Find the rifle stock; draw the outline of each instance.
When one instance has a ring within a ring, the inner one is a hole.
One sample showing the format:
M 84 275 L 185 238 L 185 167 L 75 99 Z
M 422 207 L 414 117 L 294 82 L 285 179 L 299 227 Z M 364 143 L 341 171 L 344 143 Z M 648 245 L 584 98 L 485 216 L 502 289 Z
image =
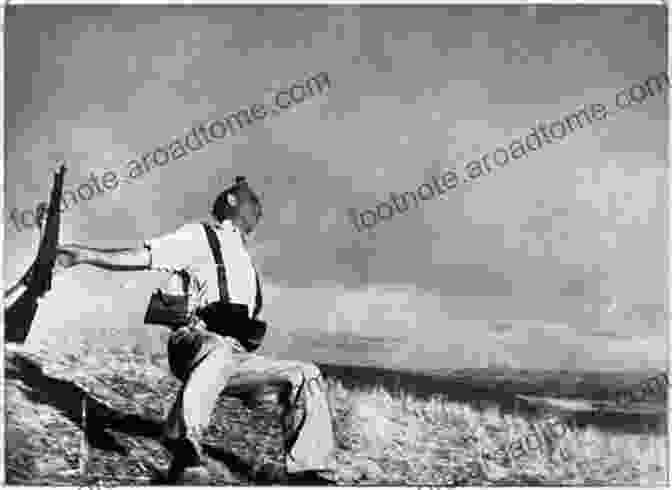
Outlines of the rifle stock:
M 21 284 L 27 288 L 14 303 L 5 309 L 5 342 L 24 342 L 28 334 L 37 310 L 38 298 L 42 297 L 51 289 L 53 273 L 59 240 L 60 222 L 60 204 L 66 167 L 62 164 L 55 175 L 41 240 L 35 260 L 16 286 L 5 292 L 5 298 L 17 289 Z

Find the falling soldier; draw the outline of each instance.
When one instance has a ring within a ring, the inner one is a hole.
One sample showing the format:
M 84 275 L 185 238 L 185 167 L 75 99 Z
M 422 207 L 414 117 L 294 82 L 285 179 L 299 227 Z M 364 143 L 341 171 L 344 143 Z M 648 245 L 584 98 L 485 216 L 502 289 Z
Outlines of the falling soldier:
M 145 322 L 167 324 L 176 327 L 168 340 L 168 355 L 171 371 L 183 383 L 166 422 L 164 443 L 173 457 L 167 478 L 173 483 L 198 484 L 208 483 L 212 477 L 203 454 L 201 440 L 219 396 L 225 388 L 252 392 L 270 384 L 282 386 L 283 426 L 285 433 L 286 459 L 284 468 L 269 471 L 272 466 L 255 469 L 253 476 L 280 483 L 325 484 L 332 483 L 325 475 L 334 445 L 332 421 L 324 381 L 318 368 L 312 363 L 269 359 L 254 353 L 264 337 L 266 324 L 257 318 L 263 304 L 260 283 L 246 246 L 262 215 L 260 200 L 243 177 L 237 177 L 235 184 L 217 197 L 212 209 L 212 221 L 184 225 L 175 232 L 145 242 L 142 247 L 127 249 L 98 249 L 75 244 L 59 246 L 58 263 L 63 267 L 85 264 L 109 270 L 158 270 L 172 273 L 184 295 L 156 292 L 150 303 Z

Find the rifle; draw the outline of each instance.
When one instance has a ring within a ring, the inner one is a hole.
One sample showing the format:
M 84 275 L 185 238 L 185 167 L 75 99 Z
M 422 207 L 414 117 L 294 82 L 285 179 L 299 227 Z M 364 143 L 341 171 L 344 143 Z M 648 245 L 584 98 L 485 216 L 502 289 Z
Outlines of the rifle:
M 42 297 L 51 289 L 52 283 L 53 269 L 56 261 L 60 227 L 60 205 L 66 168 L 64 163 L 54 175 L 54 184 L 52 188 L 41 240 L 35 260 L 14 287 L 6 291 L 4 297 L 6 298 L 14 293 L 20 286 L 24 286 L 25 290 L 15 302 L 5 309 L 5 342 L 18 342 L 23 343 L 28 335 L 31 325 L 37 311 L 38 299 Z

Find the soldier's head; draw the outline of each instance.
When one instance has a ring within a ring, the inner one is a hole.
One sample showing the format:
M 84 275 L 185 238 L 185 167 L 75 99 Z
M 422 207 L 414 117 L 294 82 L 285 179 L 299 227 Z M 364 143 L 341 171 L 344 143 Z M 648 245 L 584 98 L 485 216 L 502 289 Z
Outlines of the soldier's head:
M 213 217 L 220 222 L 228 219 L 239 228 L 247 235 L 251 234 L 257 226 L 262 216 L 262 206 L 259 197 L 252 190 L 247 182 L 245 177 L 235 177 L 235 184 L 221 193 L 214 202 L 212 210 Z

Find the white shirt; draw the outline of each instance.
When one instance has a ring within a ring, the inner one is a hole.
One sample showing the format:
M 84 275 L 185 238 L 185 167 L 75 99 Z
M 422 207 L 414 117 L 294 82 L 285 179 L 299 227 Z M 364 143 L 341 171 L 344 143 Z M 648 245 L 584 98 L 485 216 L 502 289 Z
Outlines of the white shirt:
M 151 252 L 151 269 L 170 272 L 187 270 L 203 296 L 198 301 L 203 305 L 218 301 L 219 293 L 216 264 L 202 223 L 190 223 L 182 226 L 174 232 L 145 242 Z M 249 254 L 243 242 L 240 231 L 228 220 L 221 223 L 210 223 L 219 239 L 226 275 L 230 302 L 248 305 L 250 317 L 254 311 L 256 294 L 255 271 Z

